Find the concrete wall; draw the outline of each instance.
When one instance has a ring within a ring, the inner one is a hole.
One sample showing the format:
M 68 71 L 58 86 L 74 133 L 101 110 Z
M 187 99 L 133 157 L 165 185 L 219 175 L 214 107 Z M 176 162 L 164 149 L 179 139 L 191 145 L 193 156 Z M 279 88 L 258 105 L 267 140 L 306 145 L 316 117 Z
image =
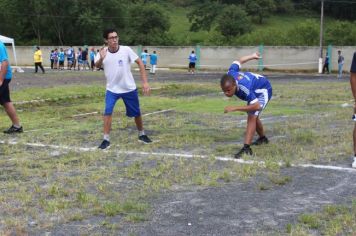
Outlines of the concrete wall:
M 242 56 L 262 49 L 263 61 L 263 66 L 265 69 L 278 70 L 292 70 L 299 71 L 308 70 L 317 72 L 318 68 L 319 47 L 287 46 L 266 46 L 261 48 L 257 46 L 245 47 L 236 47 L 204 46 L 200 47 L 188 46 L 176 46 L 172 47 L 168 46 L 150 46 L 144 47 L 136 46 L 132 46 L 133 50 L 138 53 L 143 49 L 147 49 L 149 53 L 155 50 L 159 56 L 158 67 L 181 68 L 186 68 L 188 64 L 188 56 L 193 49 L 200 55 L 199 65 L 201 69 L 209 69 L 213 70 L 220 69 L 226 70 L 230 63 Z M 333 70 L 337 70 L 337 50 L 341 49 L 345 60 L 344 71 L 349 71 L 353 54 L 356 50 L 356 47 L 347 46 L 343 47 L 332 47 L 331 62 L 331 66 Z M 23 66 L 33 66 L 33 59 L 34 47 L 28 46 L 16 46 L 18 65 Z M 49 58 L 50 50 L 56 48 L 56 46 L 42 46 L 41 49 L 43 54 L 44 66 L 50 66 Z M 247 69 L 258 69 L 258 61 L 251 61 L 243 66 Z M 14 64 L 12 49 L 9 45 L 7 48 L 11 63 Z M 97 49 L 101 46 L 93 46 Z M 326 48 L 323 53 L 325 57 Z M 69 48 L 64 45 L 63 48 Z M 73 47 L 77 49 L 78 45 Z

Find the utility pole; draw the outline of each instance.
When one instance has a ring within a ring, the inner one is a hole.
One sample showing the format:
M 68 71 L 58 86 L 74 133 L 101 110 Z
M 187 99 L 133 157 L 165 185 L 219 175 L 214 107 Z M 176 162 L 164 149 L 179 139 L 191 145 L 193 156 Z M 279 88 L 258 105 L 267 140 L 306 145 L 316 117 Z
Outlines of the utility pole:
M 318 71 L 321 75 L 322 71 L 323 61 L 322 62 L 323 58 L 323 29 L 324 13 L 324 0 L 321 0 L 321 11 L 320 28 L 320 51 L 319 64 Z

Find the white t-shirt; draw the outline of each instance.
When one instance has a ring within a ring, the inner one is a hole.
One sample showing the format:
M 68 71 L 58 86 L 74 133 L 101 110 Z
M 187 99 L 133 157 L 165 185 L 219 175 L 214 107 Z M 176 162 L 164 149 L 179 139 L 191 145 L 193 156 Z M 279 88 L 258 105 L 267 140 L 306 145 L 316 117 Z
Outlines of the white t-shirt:
M 137 54 L 128 46 L 120 46 L 118 51 L 115 53 L 110 53 L 108 50 L 103 62 L 103 66 L 105 75 L 107 82 L 106 89 L 112 92 L 117 94 L 130 92 L 136 89 L 136 85 L 133 76 L 131 72 L 131 64 L 135 62 L 138 58 Z

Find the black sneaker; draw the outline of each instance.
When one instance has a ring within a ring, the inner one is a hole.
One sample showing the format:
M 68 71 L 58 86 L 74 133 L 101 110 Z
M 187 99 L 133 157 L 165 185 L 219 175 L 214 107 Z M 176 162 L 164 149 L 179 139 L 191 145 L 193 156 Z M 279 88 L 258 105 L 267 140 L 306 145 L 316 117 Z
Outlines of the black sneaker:
M 16 128 L 13 124 L 10 128 L 4 131 L 3 132 L 7 134 L 17 133 L 21 133 L 23 132 L 23 128 L 22 126 L 18 128 Z
M 139 141 L 144 143 L 147 144 L 152 142 L 152 140 L 146 135 L 142 135 L 138 137 Z
M 269 139 L 268 141 L 267 137 L 263 136 L 264 137 L 260 137 L 251 144 L 254 145 L 258 145 L 267 144 L 269 143 Z
M 246 154 L 247 155 L 252 155 L 252 151 L 250 147 L 246 147 L 244 146 L 239 152 L 234 155 L 234 158 L 238 159 L 242 157 L 242 155 Z
M 98 148 L 100 149 L 104 149 L 103 150 L 108 148 L 110 146 L 110 142 L 109 141 L 104 139 Z

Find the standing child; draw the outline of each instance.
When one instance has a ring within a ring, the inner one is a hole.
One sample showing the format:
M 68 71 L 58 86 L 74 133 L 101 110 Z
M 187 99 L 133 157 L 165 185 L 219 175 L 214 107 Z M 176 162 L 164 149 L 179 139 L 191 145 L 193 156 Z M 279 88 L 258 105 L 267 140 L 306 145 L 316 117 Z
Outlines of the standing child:
M 341 54 L 341 50 L 338 50 L 338 79 L 341 79 L 342 77 L 342 73 L 344 62 L 344 58 Z
M 227 106 L 224 110 L 225 113 L 237 111 L 247 112 L 247 125 L 243 148 L 234 155 L 235 158 L 239 158 L 244 154 L 252 155 L 252 151 L 249 145 L 258 145 L 268 143 L 268 139 L 265 135 L 262 123 L 259 117 L 263 109 L 264 110 L 272 96 L 272 87 L 269 81 L 264 76 L 249 72 L 240 72 L 241 65 L 251 60 L 261 58 L 258 52 L 250 55 L 241 57 L 238 61 L 234 61 L 225 75 L 221 79 L 221 87 L 225 95 L 228 97 L 236 96 L 242 100 L 247 102 L 247 105 L 243 106 Z M 251 143 L 256 130 L 259 137 L 256 141 Z
M 151 67 L 150 72 L 151 74 L 155 74 L 155 72 L 157 64 L 158 57 L 155 50 L 154 52 L 153 50 L 153 54 L 150 54 L 150 61 Z
M 195 67 L 197 59 L 197 57 L 194 51 L 192 51 L 188 58 L 189 59 L 188 72 L 191 72 L 193 75 L 195 72 Z
M 144 65 L 144 68 L 147 69 L 146 66 L 147 68 L 147 59 L 149 55 L 148 51 L 147 50 L 146 48 L 144 51 L 145 52 L 142 52 L 140 56 L 142 61 Z
M 58 55 L 59 61 L 58 59 L 59 63 L 59 70 L 64 70 L 64 68 L 65 54 L 63 48 L 60 48 L 60 51 Z
M 95 65 L 95 57 L 96 55 L 94 47 L 92 47 L 89 55 L 90 59 L 90 62 L 91 70 L 94 71 Z
M 54 66 L 53 67 L 54 69 L 58 69 L 58 50 L 59 49 L 55 48 L 54 53 Z
M 54 50 L 51 50 L 50 57 L 51 69 L 54 69 Z
M 38 72 L 38 68 L 39 66 L 42 71 L 42 73 L 45 73 L 45 71 L 42 65 L 42 61 L 43 61 L 42 57 L 42 53 L 40 49 L 41 48 L 37 46 L 34 54 L 35 71 L 36 74 Z

